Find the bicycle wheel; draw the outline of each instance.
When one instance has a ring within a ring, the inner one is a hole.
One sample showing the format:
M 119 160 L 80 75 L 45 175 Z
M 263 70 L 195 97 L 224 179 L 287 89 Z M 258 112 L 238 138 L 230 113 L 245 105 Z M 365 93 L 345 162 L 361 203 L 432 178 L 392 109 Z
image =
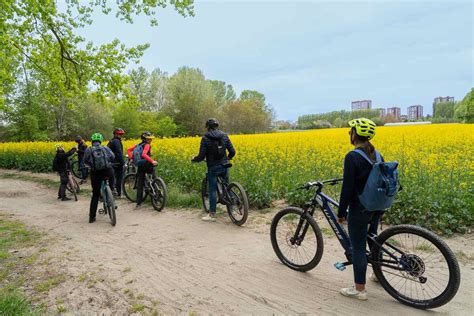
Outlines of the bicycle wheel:
M 371 255 L 373 270 L 383 288 L 393 297 L 404 304 L 421 309 L 427 309 L 439 307 L 449 302 L 456 294 L 460 284 L 460 270 L 455 255 L 442 239 L 429 230 L 414 225 L 399 225 L 384 230 L 377 238 Z
M 272 246 L 277 256 L 283 264 L 294 270 L 305 272 L 314 268 L 320 261 L 322 257 L 324 247 L 322 234 L 320 229 L 313 217 L 308 213 L 305 217 L 302 209 L 294 207 L 288 207 L 277 213 L 273 219 L 270 231 Z M 295 232 L 299 230 L 297 235 Z
M 109 188 L 111 187 L 107 185 L 107 187 L 105 189 L 105 195 L 106 195 L 105 199 L 105 203 L 107 208 L 107 212 L 109 216 L 111 223 L 112 227 L 116 225 L 116 214 L 115 210 L 116 206 L 115 205 L 115 201 L 113 197 L 112 190 Z
M 74 200 L 77 201 L 78 201 L 77 194 L 79 192 L 78 188 L 79 186 L 73 177 L 69 177 L 68 182 L 66 186 L 67 191 L 68 191 L 74 196 Z
M 203 210 L 208 213 L 209 211 L 210 206 L 209 197 L 209 187 L 207 179 L 207 177 L 205 177 L 202 182 L 201 189 L 201 194 L 203 205 Z
M 158 177 L 152 181 L 151 186 L 150 195 L 153 208 L 157 211 L 161 211 L 164 207 L 166 203 L 167 197 L 167 190 L 165 182 L 160 178 Z
M 82 175 L 81 171 L 82 171 L 80 167 L 79 162 L 80 161 L 76 160 L 71 163 L 71 169 L 73 176 L 79 179 L 82 179 Z
M 123 180 L 122 183 L 122 190 L 124 193 L 127 199 L 132 202 L 136 202 L 137 195 L 136 188 L 136 174 L 132 173 L 126 175 Z
M 234 224 L 241 226 L 246 222 L 248 215 L 249 204 L 247 196 L 245 191 L 241 184 L 236 182 L 232 182 L 227 186 L 227 190 L 229 198 L 231 203 L 226 205 L 229 216 Z

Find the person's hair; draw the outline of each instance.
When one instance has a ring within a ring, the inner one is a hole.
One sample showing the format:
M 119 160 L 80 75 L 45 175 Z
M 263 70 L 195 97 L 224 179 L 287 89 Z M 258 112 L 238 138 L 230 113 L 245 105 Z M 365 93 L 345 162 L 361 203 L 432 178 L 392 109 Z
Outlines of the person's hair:
M 355 128 L 353 127 L 351 132 L 354 136 L 354 144 L 357 143 L 362 145 L 359 148 L 363 150 L 372 161 L 376 161 L 375 148 L 371 143 L 368 138 L 368 137 L 358 135 L 356 132 Z

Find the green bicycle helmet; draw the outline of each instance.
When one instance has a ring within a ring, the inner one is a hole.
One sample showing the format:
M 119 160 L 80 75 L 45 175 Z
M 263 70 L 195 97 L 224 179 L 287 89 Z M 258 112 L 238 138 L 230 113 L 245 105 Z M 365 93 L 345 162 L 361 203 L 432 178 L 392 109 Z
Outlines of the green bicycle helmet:
M 369 140 L 373 139 L 376 133 L 376 125 L 372 120 L 365 118 L 358 118 L 352 120 L 348 122 L 349 126 L 355 128 L 356 134 L 363 137 L 367 137 Z
M 102 135 L 103 134 L 98 133 L 94 133 L 91 137 L 91 141 L 94 142 L 102 142 L 104 139 Z

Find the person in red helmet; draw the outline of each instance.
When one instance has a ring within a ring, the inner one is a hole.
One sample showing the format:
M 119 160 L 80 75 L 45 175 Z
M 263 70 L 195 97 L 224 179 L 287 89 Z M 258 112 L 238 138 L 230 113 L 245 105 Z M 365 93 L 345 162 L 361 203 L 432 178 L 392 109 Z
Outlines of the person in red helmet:
M 113 137 L 107 145 L 111 150 L 114 154 L 115 157 L 114 162 L 114 166 L 113 168 L 115 176 L 115 187 L 113 191 L 117 198 L 121 198 L 122 194 L 122 182 L 124 171 L 124 167 L 125 163 L 123 155 L 123 149 L 122 138 L 125 133 L 122 128 L 115 128 L 113 132 Z

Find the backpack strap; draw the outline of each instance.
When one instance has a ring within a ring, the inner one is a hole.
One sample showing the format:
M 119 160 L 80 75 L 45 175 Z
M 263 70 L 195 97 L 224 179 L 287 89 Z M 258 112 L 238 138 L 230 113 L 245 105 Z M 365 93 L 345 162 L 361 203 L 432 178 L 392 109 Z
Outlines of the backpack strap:
M 375 163 L 367 156 L 367 155 L 364 151 L 358 148 L 353 151 L 357 153 L 360 155 L 372 165 Z
M 382 161 L 382 157 L 380 153 L 376 150 L 375 151 L 376 162 L 378 163 L 381 163 Z

